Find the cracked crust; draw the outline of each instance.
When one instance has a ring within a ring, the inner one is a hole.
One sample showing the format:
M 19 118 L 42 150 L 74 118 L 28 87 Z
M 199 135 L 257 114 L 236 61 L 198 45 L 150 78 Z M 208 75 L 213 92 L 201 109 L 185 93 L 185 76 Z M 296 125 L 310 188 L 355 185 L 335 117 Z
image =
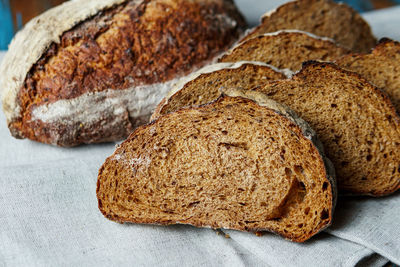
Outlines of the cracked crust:
M 230 0 L 185 1 L 181 0 L 151 0 L 111 1 L 80 0 L 68 2 L 50 10 L 28 23 L 24 29 L 16 35 L 2 64 L 3 107 L 11 133 L 18 138 L 29 138 L 37 141 L 65 146 L 121 139 L 143 120 L 138 118 L 149 116 L 151 112 L 139 113 L 145 107 L 123 99 L 105 98 L 106 102 L 117 103 L 111 108 L 119 114 L 121 109 L 125 109 L 127 113 L 119 123 L 112 122 L 113 114 L 104 109 L 87 115 L 95 119 L 89 121 L 80 121 L 64 117 L 62 101 L 73 99 L 88 104 L 95 98 L 102 98 L 101 93 L 106 96 L 115 95 L 112 91 L 126 90 L 136 95 L 134 88 L 151 87 L 147 95 L 142 97 L 150 108 L 154 108 L 156 103 L 166 94 L 165 84 L 198 68 L 210 61 L 235 41 L 242 32 L 245 23 L 241 15 Z M 57 121 L 47 120 L 47 115 L 41 116 L 43 110 L 55 110 L 61 114 Z M 112 132 L 112 128 L 121 129 L 117 132 Z M 81 112 L 88 113 L 88 108 Z M 31 53 L 20 52 L 29 50 Z M 103 132 L 100 137 L 97 132 Z

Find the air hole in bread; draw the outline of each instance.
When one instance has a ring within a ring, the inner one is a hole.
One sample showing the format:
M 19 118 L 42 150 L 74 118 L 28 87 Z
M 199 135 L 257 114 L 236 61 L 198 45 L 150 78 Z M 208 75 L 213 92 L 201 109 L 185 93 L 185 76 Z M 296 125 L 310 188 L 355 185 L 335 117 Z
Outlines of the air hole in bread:
M 326 182 L 324 182 L 322 188 L 323 191 L 326 191 L 328 187 L 328 183 Z
M 329 213 L 325 208 L 321 213 L 321 220 L 325 220 L 329 218 Z

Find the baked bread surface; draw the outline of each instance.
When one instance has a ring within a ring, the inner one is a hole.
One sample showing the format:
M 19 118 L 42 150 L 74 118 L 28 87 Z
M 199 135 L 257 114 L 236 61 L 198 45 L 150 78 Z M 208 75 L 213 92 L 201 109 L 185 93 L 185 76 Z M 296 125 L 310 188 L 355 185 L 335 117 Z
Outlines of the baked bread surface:
M 246 25 L 242 17 L 231 0 L 153 0 L 149 1 L 143 0 L 122 1 L 116 0 L 70 1 L 45 13 L 31 21 L 13 40 L 1 66 L 3 94 L 3 107 L 11 133 L 18 138 L 29 138 L 37 141 L 65 146 L 70 146 L 80 144 L 116 140 L 126 137 L 135 127 L 147 121 L 152 110 L 166 93 L 173 80 L 190 72 L 209 62 L 237 39 Z
M 359 73 L 369 81 L 387 93 L 395 107 L 399 115 L 400 113 L 400 42 L 384 38 L 380 42 L 369 54 L 352 54 L 344 56 L 336 60 L 335 63 L 345 69 Z
M 331 63 L 306 62 L 301 71 L 294 75 L 293 79 L 269 82 L 261 88 L 255 88 L 255 90 L 262 92 L 272 99 L 288 106 L 312 126 L 324 145 L 326 153 L 335 166 L 339 191 L 353 194 L 379 196 L 390 194 L 399 189 L 400 185 L 400 119 L 388 97 L 380 90 L 371 84 L 357 73 L 346 71 Z
M 245 89 L 263 85 L 265 81 L 284 79 L 293 74 L 288 70 L 279 70 L 274 67 L 261 62 L 249 61 L 242 61 L 234 63 L 216 63 L 205 67 L 179 80 L 172 88 L 166 97 L 159 103 L 152 116 L 151 121 L 162 115 L 175 111 L 183 107 L 200 105 L 208 103 L 218 98 L 221 95 L 220 88 L 241 88 Z
M 347 5 L 342 3 L 336 3 L 330 0 L 299 0 L 297 1 L 292 1 L 281 6 L 276 9 L 266 13 L 263 17 L 260 25 L 256 27 L 244 38 L 245 40 L 256 36 L 260 34 L 286 29 L 296 29 L 312 33 L 318 36 L 328 37 L 333 39 L 338 43 L 347 48 L 356 52 L 368 52 L 377 43 L 368 24 L 357 12 Z
M 275 32 L 259 35 L 253 38 L 240 43 L 222 56 L 218 62 L 234 62 L 244 60 L 265 62 L 280 69 L 288 69 L 295 71 L 301 69 L 303 61 L 312 60 L 331 61 L 350 52 L 348 50 L 336 44 L 334 40 L 328 38 L 320 37 L 310 33 L 297 30 L 283 30 Z
M 106 161 L 98 172 L 97 195 L 101 212 L 109 219 L 119 222 L 166 224 L 182 223 L 202 227 L 225 228 L 250 231 L 272 231 L 294 241 L 303 242 L 330 224 L 336 197 L 334 175 L 333 170 L 328 161 L 324 161 L 323 152 L 316 147 L 318 143 L 314 132 L 307 124 L 285 108 L 257 93 L 228 92 L 229 96 L 223 96 L 214 102 L 200 107 L 183 109 L 163 116 L 149 124 L 138 128 Z

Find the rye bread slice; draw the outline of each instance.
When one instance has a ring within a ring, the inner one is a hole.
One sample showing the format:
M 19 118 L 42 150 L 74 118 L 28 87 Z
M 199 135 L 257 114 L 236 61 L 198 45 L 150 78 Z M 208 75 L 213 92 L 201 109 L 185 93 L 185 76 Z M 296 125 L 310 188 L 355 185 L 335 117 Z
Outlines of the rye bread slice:
M 252 30 L 244 39 L 245 40 L 256 36 L 260 34 L 286 29 L 296 29 L 306 31 L 321 36 L 332 38 L 338 43 L 347 48 L 356 52 L 367 52 L 376 45 L 376 40 L 372 33 L 369 25 L 357 12 L 347 5 L 329 0 L 300 0 L 287 3 L 270 12 L 266 13 L 262 18 L 261 24 Z
M 217 100 L 204 106 L 184 109 L 163 116 L 149 124 L 138 128 L 116 150 L 105 162 L 99 171 L 97 190 L 99 208 L 106 218 L 122 223 L 126 222 L 160 224 L 189 224 L 199 227 L 226 228 L 247 231 L 271 231 L 293 241 L 302 242 L 328 226 L 331 222 L 336 196 L 333 170 L 319 149 L 315 134 L 307 124 L 285 108 L 257 93 L 246 93 L 245 98 L 243 92 L 227 92 L 232 96 L 222 96 Z
M 216 63 L 205 67 L 194 73 L 183 78 L 176 84 L 173 87 L 166 97 L 162 100 L 156 108 L 151 118 L 153 120 L 163 115 L 177 110 L 183 107 L 200 105 L 208 103 L 218 98 L 221 95 L 219 89 L 223 87 L 228 88 L 253 88 L 257 86 L 263 85 L 266 81 L 284 79 L 293 74 L 288 70 L 279 70 L 274 67 L 261 62 L 247 61 L 232 63 Z
M 311 125 L 324 145 L 327 155 L 335 165 L 339 190 L 356 194 L 378 196 L 387 195 L 399 189 L 400 185 L 400 119 L 388 97 L 380 90 L 371 84 L 357 73 L 346 71 L 331 63 L 306 62 L 301 71 L 294 75 L 293 79 L 269 82 L 265 86 L 255 89 L 266 94 L 272 99 L 289 106 L 300 116 Z
M 386 38 L 383 38 L 370 54 L 353 54 L 344 56 L 336 60 L 335 63 L 345 69 L 356 72 L 360 74 L 372 83 L 380 88 L 387 93 L 395 107 L 399 115 L 400 113 L 400 43 Z
M 289 69 L 295 71 L 301 69 L 303 61 L 312 60 L 331 61 L 350 52 L 348 50 L 336 44 L 332 39 L 319 37 L 309 33 L 296 30 L 284 30 L 276 32 L 260 35 L 239 44 L 221 57 L 218 62 L 235 62 L 243 60 L 258 61 L 264 62 L 272 65 L 280 69 Z

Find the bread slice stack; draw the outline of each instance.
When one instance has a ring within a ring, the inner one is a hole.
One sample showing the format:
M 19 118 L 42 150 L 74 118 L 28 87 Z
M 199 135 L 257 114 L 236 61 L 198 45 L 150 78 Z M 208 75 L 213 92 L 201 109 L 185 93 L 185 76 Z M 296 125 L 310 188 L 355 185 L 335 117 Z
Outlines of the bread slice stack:
M 254 29 L 236 46 L 222 56 L 217 64 L 213 64 L 179 81 L 157 107 L 149 124 L 139 128 L 108 158 L 99 171 L 97 190 L 99 208 L 106 218 L 119 222 L 166 224 L 190 224 L 200 227 L 224 228 L 248 231 L 272 231 L 294 242 L 303 242 L 330 224 L 336 199 L 334 170 L 340 192 L 360 195 L 383 196 L 394 192 L 400 188 L 400 119 L 388 96 L 374 85 L 384 88 L 397 106 L 399 62 L 398 42 L 384 41 L 370 54 L 348 55 L 351 51 L 366 52 L 377 43 L 367 23 L 352 8 L 326 0 L 299 0 L 284 5 L 265 15 L 260 25 Z M 333 165 L 324 155 L 322 144 Z M 335 60 L 343 69 L 330 62 Z
M 140 127 L 133 132 L 127 140 L 120 145 L 112 156 L 108 158 L 99 171 L 97 194 L 100 210 L 107 218 L 120 222 L 163 224 L 189 224 L 200 227 L 226 228 L 249 231 L 257 231 L 266 230 L 275 232 L 292 241 L 302 242 L 328 226 L 331 222 L 336 196 L 333 170 L 324 156 L 313 130 L 302 120 L 297 117 L 293 112 L 256 92 L 243 93 L 242 91 L 229 91 L 215 101 L 203 106 L 187 108 L 162 116 L 148 125 Z
M 387 93 L 399 114 L 400 114 L 400 43 L 386 38 L 381 40 L 379 44 L 375 47 L 371 53 L 365 54 L 353 54 L 344 56 L 336 60 L 335 63 L 345 69 L 359 73 L 364 77 Z
M 369 52 L 370 49 L 375 46 L 376 41 L 367 22 L 354 10 L 345 4 L 335 2 L 331 0 L 300 0 L 296 1 L 292 1 L 279 7 L 275 10 L 266 13 L 262 18 L 261 24 L 253 29 L 244 39 L 245 40 L 255 37 L 261 34 L 273 32 L 286 29 L 296 29 L 312 33 L 318 36 L 328 37 L 333 39 L 340 45 L 356 52 Z
M 355 73 L 346 71 L 330 63 L 307 62 L 300 72 L 296 74 L 290 79 L 266 82 L 261 86 L 254 88 L 252 84 L 240 84 L 244 88 L 248 90 L 253 89 L 264 93 L 270 98 L 288 106 L 296 112 L 314 128 L 325 146 L 327 155 L 333 162 L 336 168 L 339 188 L 343 192 L 355 194 L 380 196 L 392 193 L 400 187 L 400 120 L 387 96 L 359 75 Z M 210 100 L 206 93 L 210 91 L 217 92 L 214 83 L 215 77 L 211 74 L 204 74 L 201 79 L 195 79 L 186 84 L 181 91 L 176 93 L 171 96 L 161 110 L 176 110 L 190 103 L 203 103 Z M 219 71 L 219 80 L 225 80 L 224 72 Z M 156 117 L 160 115 L 152 115 Z
M 293 74 L 288 70 L 279 70 L 272 66 L 260 62 L 244 61 L 233 63 L 218 63 L 207 66 L 192 74 L 182 79 L 176 84 L 172 88 L 166 97 L 159 103 L 151 117 L 151 121 L 162 115 L 175 111 L 183 107 L 204 104 L 211 102 L 219 97 L 221 88 L 251 88 L 263 85 L 266 81 L 284 79 Z
M 349 53 L 349 51 L 335 43 L 333 39 L 319 37 L 309 33 L 296 30 L 284 30 L 276 32 L 264 34 L 245 41 L 241 43 L 223 55 L 218 62 L 235 62 L 244 60 L 253 61 L 261 61 L 281 69 L 289 69 L 295 71 L 300 69 L 304 61 L 311 60 L 332 61 L 339 57 Z

